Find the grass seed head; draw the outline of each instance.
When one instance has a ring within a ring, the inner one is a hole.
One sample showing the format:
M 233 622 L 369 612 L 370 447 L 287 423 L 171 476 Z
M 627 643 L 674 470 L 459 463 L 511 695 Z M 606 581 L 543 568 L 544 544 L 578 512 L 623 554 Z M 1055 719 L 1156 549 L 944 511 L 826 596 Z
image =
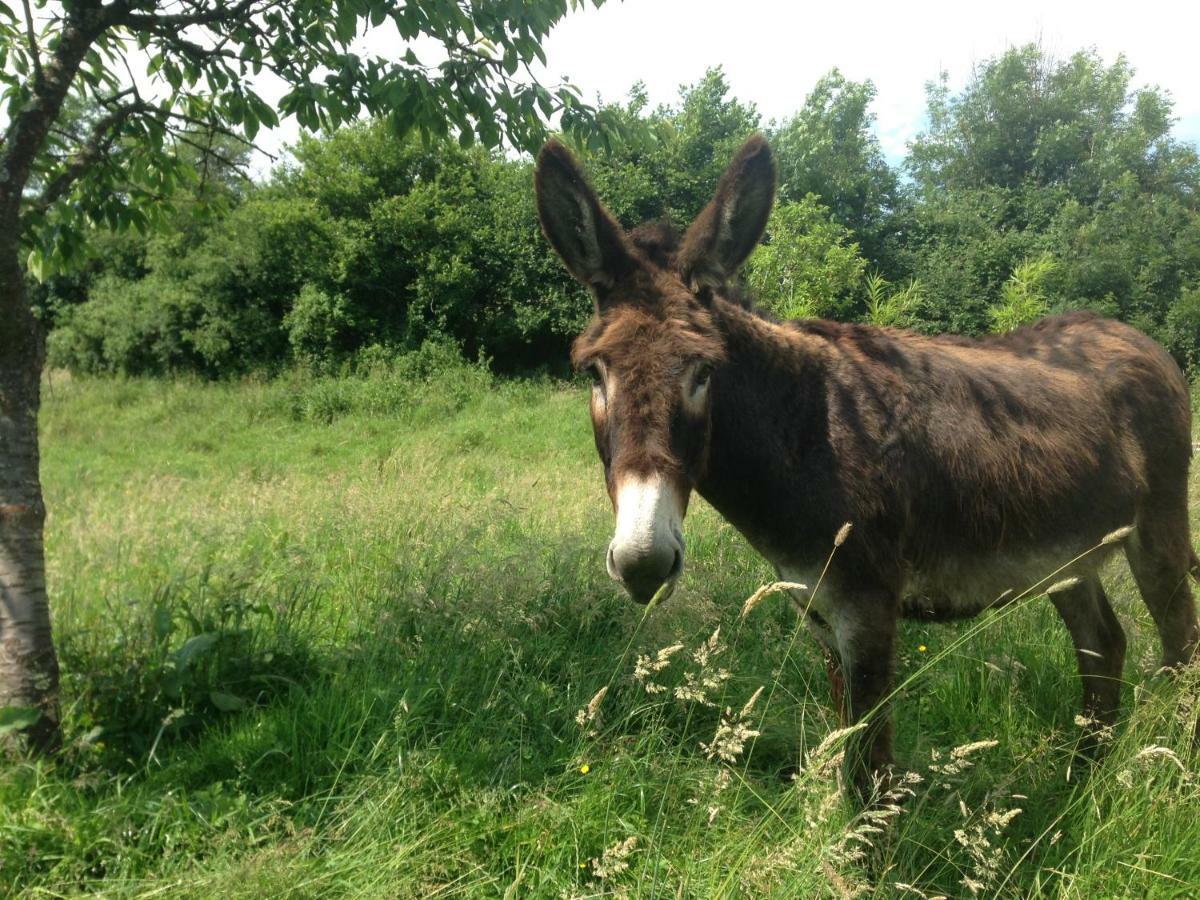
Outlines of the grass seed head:
M 835 548 L 843 545 L 848 538 L 852 530 L 853 526 L 851 522 L 845 522 L 838 531 L 834 539 L 834 544 Z
M 739 717 L 743 719 L 747 717 L 764 690 L 764 686 L 759 686 L 744 705 L 739 713 Z
M 1078 577 L 1071 577 L 1058 581 L 1046 588 L 1045 593 L 1049 595 L 1068 590 L 1077 586 L 1083 581 Z
M 660 693 L 666 690 L 664 686 L 654 681 L 652 676 L 656 675 L 669 666 L 672 657 L 685 646 L 681 643 L 676 643 L 657 651 L 653 657 L 648 655 L 640 654 L 635 661 L 634 677 L 637 682 L 641 684 L 647 693 L 652 694 Z
M 744 603 L 739 618 L 744 619 L 765 597 L 778 592 L 791 590 L 808 591 L 807 585 L 794 582 L 778 581 L 763 586 L 754 592 Z
M 636 836 L 631 836 L 605 849 L 600 858 L 592 858 L 590 862 L 593 876 L 601 880 L 609 879 L 630 868 L 627 859 L 636 848 L 637 842 Z
M 1107 545 L 1123 541 L 1134 529 L 1134 525 L 1128 525 L 1111 531 L 1101 539 L 1101 545 Z
M 588 731 L 588 735 L 594 735 L 595 731 L 591 728 L 597 721 L 601 705 L 608 691 L 609 686 L 605 685 L 597 691 L 586 706 L 578 711 L 575 718 L 577 725 Z

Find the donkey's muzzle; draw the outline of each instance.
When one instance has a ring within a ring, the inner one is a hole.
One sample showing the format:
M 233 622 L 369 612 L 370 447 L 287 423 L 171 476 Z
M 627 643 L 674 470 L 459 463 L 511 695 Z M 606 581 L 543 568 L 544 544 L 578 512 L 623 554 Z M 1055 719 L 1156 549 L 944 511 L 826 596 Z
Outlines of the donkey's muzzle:
M 607 554 L 608 573 L 623 585 L 635 601 L 647 604 L 665 583 L 673 582 L 682 571 L 684 552 L 681 524 L 685 506 L 676 485 L 658 476 L 624 478 L 615 494 L 616 529 Z
M 669 581 L 673 586 L 683 568 L 683 551 L 682 542 L 671 541 L 667 544 L 653 548 L 649 553 L 637 554 L 611 544 L 608 553 L 607 566 L 610 576 L 621 583 L 634 601 L 643 604 L 649 603 L 662 586 Z

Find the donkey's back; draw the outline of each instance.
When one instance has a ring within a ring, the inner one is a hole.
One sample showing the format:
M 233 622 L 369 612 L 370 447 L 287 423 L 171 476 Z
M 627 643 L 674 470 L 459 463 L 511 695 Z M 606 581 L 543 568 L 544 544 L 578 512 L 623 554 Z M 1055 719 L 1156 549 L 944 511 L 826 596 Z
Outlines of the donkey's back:
M 1192 562 L 1187 519 L 1187 474 L 1191 451 L 1191 419 L 1187 385 L 1174 361 L 1153 341 L 1127 325 L 1083 312 L 1049 318 L 1005 336 L 974 340 L 848 330 L 843 340 L 831 339 L 830 404 L 881 403 L 887 411 L 872 416 L 855 409 L 831 410 L 830 421 L 883 423 L 879 437 L 845 426 L 831 429 L 843 443 L 838 456 L 877 459 L 876 485 L 883 483 L 901 565 L 908 613 L 941 617 L 971 615 L 1002 598 L 1016 596 L 1053 573 L 1056 581 L 1092 574 L 1107 555 L 1103 537 L 1131 524 L 1137 527 L 1133 555 L 1150 550 L 1180 579 Z M 882 382 L 887 388 L 874 393 L 863 386 Z M 852 509 L 866 525 L 871 513 Z M 879 505 L 877 492 L 866 501 Z

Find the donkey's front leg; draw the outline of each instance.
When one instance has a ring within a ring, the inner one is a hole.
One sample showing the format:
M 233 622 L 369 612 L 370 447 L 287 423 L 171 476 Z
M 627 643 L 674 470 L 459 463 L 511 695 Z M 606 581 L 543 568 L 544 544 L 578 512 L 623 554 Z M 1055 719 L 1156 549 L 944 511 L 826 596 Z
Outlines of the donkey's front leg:
M 888 768 L 892 762 L 892 725 L 888 705 L 893 684 L 894 658 L 899 603 L 888 591 L 861 591 L 840 596 L 833 622 L 845 682 L 849 720 L 854 725 L 866 721 L 866 727 L 849 738 L 846 745 L 845 768 L 848 778 L 861 799 L 869 801 L 885 783 Z

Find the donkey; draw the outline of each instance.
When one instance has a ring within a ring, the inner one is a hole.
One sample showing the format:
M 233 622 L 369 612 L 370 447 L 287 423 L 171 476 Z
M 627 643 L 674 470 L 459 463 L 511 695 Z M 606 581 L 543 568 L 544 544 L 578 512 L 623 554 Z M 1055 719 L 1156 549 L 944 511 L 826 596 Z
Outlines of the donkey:
M 720 180 L 715 197 L 680 238 L 665 224 L 645 225 L 626 234 L 600 202 L 570 152 L 556 140 L 545 144 L 536 162 L 535 187 L 541 229 L 571 274 L 591 290 L 595 317 L 573 343 L 572 363 L 592 376 L 590 418 L 617 524 L 607 552 L 607 571 L 641 604 L 674 585 L 685 563 L 681 523 L 695 489 L 788 581 L 814 586 L 842 523 L 853 523 L 815 593 L 795 591 L 830 665 L 837 701 L 850 722 L 866 721 L 848 746 L 847 765 L 855 789 L 867 796 L 894 759 L 889 711 L 898 618 L 969 618 L 1036 588 L 1061 564 L 1050 596 L 1073 640 L 1083 684 L 1083 710 L 1096 731 L 1115 722 L 1126 640 L 1097 574 L 1106 556 L 1121 546 L 1160 635 L 1164 667 L 1179 667 L 1192 660 L 1200 635 L 1187 577 L 1196 562 L 1188 534 L 1187 479 L 1192 447 L 1189 391 L 1179 368 L 1162 348 L 1132 327 L 1083 312 L 1051 317 L 1003 336 L 970 339 L 816 320 L 779 322 L 742 303 L 732 280 L 763 234 L 774 199 L 776 168 L 767 142 L 757 134 L 745 142 Z

